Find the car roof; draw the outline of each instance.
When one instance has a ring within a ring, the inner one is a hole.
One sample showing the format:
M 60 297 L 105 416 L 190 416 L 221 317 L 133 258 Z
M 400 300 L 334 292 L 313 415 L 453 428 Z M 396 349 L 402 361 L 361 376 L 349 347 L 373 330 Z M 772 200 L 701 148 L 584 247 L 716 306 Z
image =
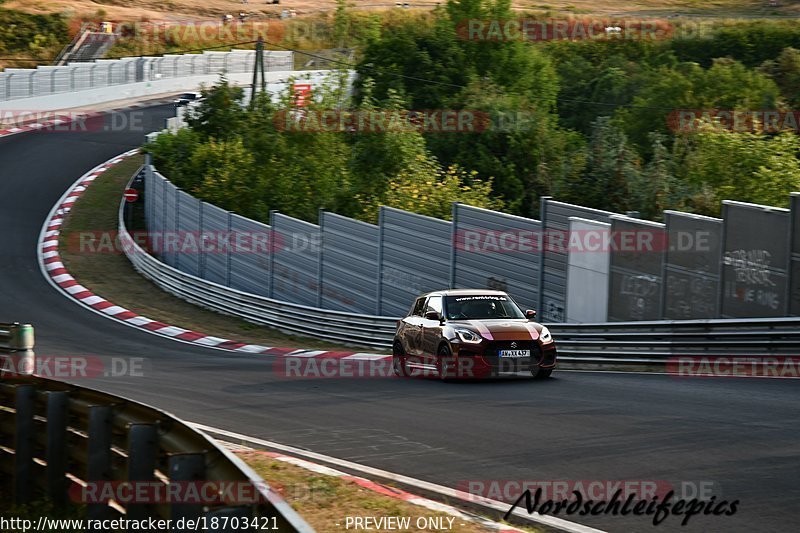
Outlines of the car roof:
M 449 289 L 445 290 L 434 291 L 421 295 L 422 297 L 435 296 L 447 296 L 464 295 L 487 296 L 507 296 L 506 292 L 497 290 L 479 289 Z

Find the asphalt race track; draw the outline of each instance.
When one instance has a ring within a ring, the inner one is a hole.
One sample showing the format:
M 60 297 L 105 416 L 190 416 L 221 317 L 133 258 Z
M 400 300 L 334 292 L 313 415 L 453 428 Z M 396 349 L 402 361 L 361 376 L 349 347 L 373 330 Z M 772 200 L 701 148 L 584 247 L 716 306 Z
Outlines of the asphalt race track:
M 35 324 L 38 355 L 142 356 L 148 359 L 145 378 L 119 378 L 88 382 L 93 386 L 163 408 L 189 420 L 296 446 L 450 486 L 458 486 L 468 480 L 620 480 L 713 481 L 721 491 L 718 500 L 740 500 L 738 513 L 731 517 L 695 517 L 683 528 L 678 517 L 669 517 L 655 529 L 648 517 L 565 517 L 574 521 L 613 531 L 796 531 L 800 456 L 800 383 L 794 380 L 683 378 L 602 373 L 557 372 L 550 381 L 508 380 L 477 383 L 441 383 L 435 379 L 291 379 L 281 376 L 270 357 L 226 353 L 163 339 L 98 316 L 60 295 L 41 275 L 36 258 L 36 242 L 45 216 L 67 187 L 90 168 L 141 143 L 142 131 L 107 133 L 38 133 L 15 135 L 0 141 L 0 321 L 21 320 Z M 172 107 L 160 106 L 146 110 L 147 129 L 159 129 Z

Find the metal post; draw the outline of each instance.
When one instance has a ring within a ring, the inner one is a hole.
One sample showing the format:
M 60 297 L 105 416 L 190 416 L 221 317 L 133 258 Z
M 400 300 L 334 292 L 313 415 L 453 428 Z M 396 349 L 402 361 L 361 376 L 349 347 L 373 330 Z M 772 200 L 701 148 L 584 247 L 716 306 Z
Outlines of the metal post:
M 233 243 L 232 224 L 232 219 L 233 215 L 229 210 L 227 213 L 227 230 L 228 244 L 226 254 L 226 286 L 229 287 L 231 286 L 231 274 L 232 252 Z
M 320 207 L 318 216 L 319 234 L 319 252 L 318 257 L 317 286 L 317 307 L 322 309 L 323 303 L 323 279 L 324 245 L 324 228 L 325 210 Z
M 384 206 L 380 206 L 379 209 L 378 232 L 378 242 L 376 292 L 376 316 L 382 316 L 382 282 L 383 260 L 384 238 Z
M 205 248 L 204 221 L 204 202 L 198 199 L 198 230 L 199 228 L 198 242 L 202 243 L 202 248 Z M 201 279 L 206 279 L 206 267 L 207 253 L 202 249 L 197 251 L 200 253 L 199 258 L 198 272 Z
M 47 479 L 47 495 L 48 499 L 58 504 L 64 503 L 66 499 L 67 484 L 66 473 L 67 451 L 66 442 L 69 393 L 61 391 L 52 391 L 47 393 L 47 443 L 46 447 Z
M 152 424 L 133 424 L 129 426 L 128 443 L 128 465 L 127 480 L 133 483 L 153 480 L 156 466 L 158 451 L 158 438 L 156 426 Z M 141 520 L 150 516 L 150 506 L 143 503 L 131 503 L 126 508 L 126 518 L 137 520 Z
M 720 237 L 720 242 L 718 259 L 719 269 L 719 286 L 717 298 L 717 318 L 725 318 L 724 313 L 724 296 L 727 289 L 726 284 L 726 271 L 724 263 L 724 256 L 726 247 L 728 204 L 723 200 L 721 208 L 722 227 Z
M 545 267 L 545 255 L 547 247 L 545 241 L 547 234 L 547 211 L 548 201 L 553 199 L 549 196 L 545 196 L 540 198 L 540 219 L 541 225 L 540 244 L 540 252 L 538 290 L 538 307 L 539 315 L 543 320 L 550 317 L 545 317 L 544 302 L 544 289 Z
M 181 189 L 179 188 L 174 188 L 175 208 L 175 222 L 173 230 L 176 235 L 180 236 L 180 197 L 179 193 Z M 180 259 L 181 255 L 180 250 L 180 246 L 176 246 L 176 250 L 174 252 L 174 263 L 172 266 L 180 271 Z
M 269 263 L 268 297 L 273 298 L 274 292 L 274 282 L 275 278 L 274 273 L 274 257 L 276 249 L 275 239 L 276 235 L 275 226 L 275 216 L 279 212 L 275 210 L 270 210 L 270 234 L 268 251 L 269 255 L 268 265 Z
M 111 420 L 112 410 L 111 406 L 102 405 L 89 407 L 88 447 L 87 458 L 87 482 L 92 483 L 107 481 L 111 479 L 111 442 L 112 432 Z M 87 517 L 91 519 L 102 519 L 107 517 L 109 507 L 104 503 L 88 503 L 87 508 Z
M 458 236 L 458 210 L 459 202 L 452 202 L 451 229 L 451 238 L 450 261 L 449 286 L 450 289 L 455 288 L 456 272 L 456 257 L 457 259 L 456 250 L 457 248 L 456 243 Z
M 28 352 L 34 348 L 34 329 L 32 325 L 28 324 L 24 324 L 14 323 L 10 328 L 10 347 L 12 351 Z
M 263 63 L 263 52 L 264 42 L 262 37 L 259 37 L 256 46 L 255 62 L 253 69 L 253 78 L 251 90 L 250 109 L 255 109 L 256 92 L 258 85 L 258 79 L 259 71 L 261 72 L 262 82 L 261 81 L 262 91 L 266 91 Z
M 171 483 L 188 483 L 205 480 L 205 456 L 201 453 L 176 454 L 169 458 L 169 472 L 168 476 Z M 192 502 L 188 503 L 172 503 L 171 508 L 170 517 L 175 523 L 182 518 L 192 519 L 201 516 L 203 504 L 197 502 Z M 188 491 L 181 491 L 180 492 L 185 493 Z
M 34 466 L 33 455 L 34 435 L 35 387 L 31 385 L 17 386 L 15 392 L 15 404 L 16 414 L 15 418 L 14 461 L 14 499 L 17 504 L 23 504 L 31 501 L 33 493 L 33 472 Z

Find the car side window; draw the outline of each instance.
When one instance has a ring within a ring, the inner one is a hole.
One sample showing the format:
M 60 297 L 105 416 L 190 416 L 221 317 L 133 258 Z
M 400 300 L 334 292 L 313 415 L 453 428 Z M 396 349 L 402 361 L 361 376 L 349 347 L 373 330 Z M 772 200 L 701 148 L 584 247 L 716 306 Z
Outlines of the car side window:
M 432 311 L 439 313 L 441 315 L 443 311 L 442 296 L 433 296 L 428 299 L 425 311 L 425 313 Z
M 418 298 L 415 303 L 412 310 L 411 315 L 418 316 L 422 316 L 424 311 L 425 303 L 425 298 Z

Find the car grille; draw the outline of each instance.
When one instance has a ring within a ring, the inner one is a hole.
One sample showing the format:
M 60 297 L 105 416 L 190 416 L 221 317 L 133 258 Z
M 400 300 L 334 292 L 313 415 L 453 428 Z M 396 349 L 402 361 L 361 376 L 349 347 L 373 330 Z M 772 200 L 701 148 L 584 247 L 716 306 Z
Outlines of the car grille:
M 491 366 L 493 370 L 503 372 L 514 372 L 530 370 L 534 366 L 538 365 L 541 358 L 541 351 L 538 344 L 534 341 L 495 341 L 488 345 L 484 353 L 484 357 Z M 499 358 L 499 351 L 504 350 L 530 350 L 531 357 L 515 358 Z

